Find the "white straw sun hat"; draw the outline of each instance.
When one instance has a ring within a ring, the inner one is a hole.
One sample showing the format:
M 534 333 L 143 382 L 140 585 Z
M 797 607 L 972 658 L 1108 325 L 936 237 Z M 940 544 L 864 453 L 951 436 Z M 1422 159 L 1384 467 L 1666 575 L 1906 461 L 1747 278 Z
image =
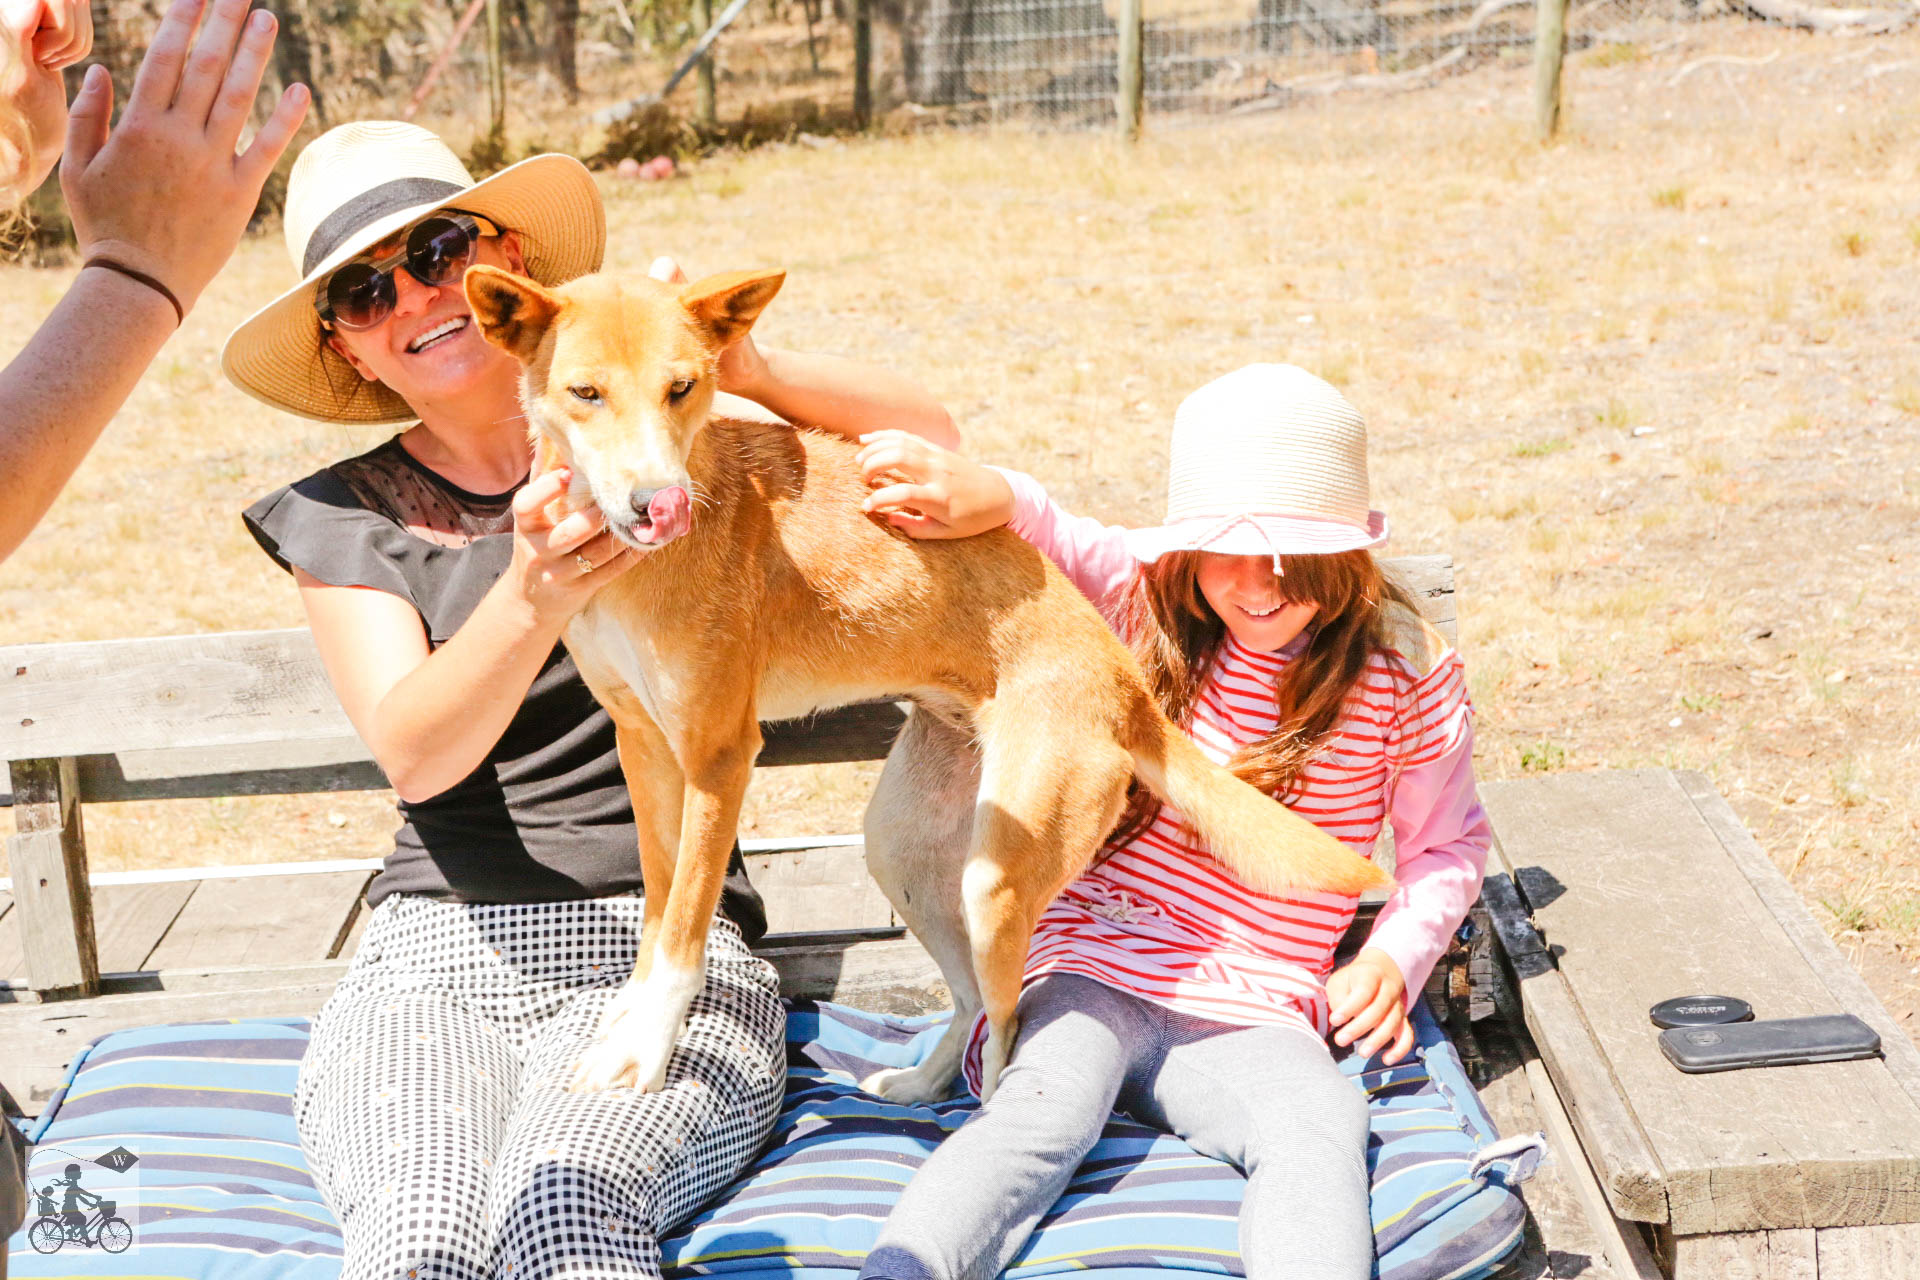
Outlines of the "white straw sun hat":
M 1254 364 L 1218 378 L 1190 394 L 1177 409 L 1170 444 L 1167 514 L 1162 526 L 1129 531 L 1125 544 L 1136 558 L 1147 563 L 1175 551 L 1208 551 L 1233 555 L 1272 555 L 1277 573 L 1281 555 L 1327 553 L 1380 547 L 1387 539 L 1385 514 L 1370 507 L 1365 424 L 1357 410 L 1335 387 L 1305 370 L 1291 365 Z
M 290 173 L 284 221 L 286 244 L 301 281 L 235 329 L 223 349 L 223 370 L 240 389 L 274 407 L 323 421 L 389 423 L 417 418 L 398 394 L 379 382 L 368 382 L 325 344 L 313 298 L 335 269 L 437 209 L 452 208 L 479 215 L 504 231 L 517 232 L 530 277 L 553 286 L 599 269 L 607 241 L 603 205 L 591 175 L 578 160 L 559 154 L 536 155 L 476 183 L 455 154 L 434 134 L 417 126 L 388 120 L 341 124 L 305 147 Z

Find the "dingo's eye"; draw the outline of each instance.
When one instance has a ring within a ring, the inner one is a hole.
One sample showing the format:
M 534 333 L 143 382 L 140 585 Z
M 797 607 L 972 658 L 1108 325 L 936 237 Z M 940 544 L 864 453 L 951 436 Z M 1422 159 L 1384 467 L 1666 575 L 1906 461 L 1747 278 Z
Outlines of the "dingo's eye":
M 590 404 L 600 404 L 602 399 L 599 389 L 591 385 L 582 384 L 569 387 L 569 391 L 575 398 Z
M 694 384 L 694 380 L 688 379 L 680 379 L 672 383 L 669 389 L 669 395 L 671 399 L 678 400 L 682 398 L 690 391 Z

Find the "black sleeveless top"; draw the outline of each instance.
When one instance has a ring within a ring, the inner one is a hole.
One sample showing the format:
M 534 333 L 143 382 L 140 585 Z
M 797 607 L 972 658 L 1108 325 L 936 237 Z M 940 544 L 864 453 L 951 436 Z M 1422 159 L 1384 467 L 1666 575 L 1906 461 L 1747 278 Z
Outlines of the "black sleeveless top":
M 618 762 L 612 721 L 591 695 L 563 646 L 555 646 L 500 740 L 469 777 L 428 800 L 400 803 L 395 848 L 367 890 L 371 905 L 399 891 L 477 902 L 529 902 L 591 898 L 638 890 L 642 884 L 631 803 Z M 249 532 L 283 569 L 299 568 L 329 585 L 369 587 L 397 595 L 415 607 L 435 648 L 452 636 L 511 562 L 512 492 L 484 496 L 459 489 L 413 458 L 395 438 L 366 453 L 335 464 L 259 500 L 242 514 Z M 751 942 L 765 933 L 765 910 L 735 847 L 721 906 Z

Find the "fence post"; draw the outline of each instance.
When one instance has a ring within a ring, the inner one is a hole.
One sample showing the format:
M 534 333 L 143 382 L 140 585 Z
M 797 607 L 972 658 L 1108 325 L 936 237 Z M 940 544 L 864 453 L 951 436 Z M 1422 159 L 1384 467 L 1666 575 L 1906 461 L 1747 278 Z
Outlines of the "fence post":
M 871 120 L 872 106 L 871 77 L 871 14 L 869 0 L 854 0 L 853 9 L 854 65 L 853 103 L 852 107 L 855 127 L 861 129 L 867 128 Z
M 1565 43 L 1567 0 L 1536 0 L 1535 63 L 1535 113 L 1536 135 L 1541 142 L 1551 141 L 1557 132 L 1561 107 L 1561 82 Z
M 697 117 L 702 124 L 712 126 L 717 120 L 716 88 L 713 53 L 710 48 L 700 61 L 698 69 L 698 88 Z M 712 0 L 695 0 L 695 26 L 698 31 L 704 32 L 712 26 L 714 14 Z
M 489 67 L 488 89 L 491 118 L 490 137 L 497 158 L 504 158 L 506 98 L 504 57 L 500 0 L 487 0 L 486 6 Z
M 1137 140 L 1142 128 L 1144 88 L 1143 11 L 1142 0 L 1121 0 L 1118 22 L 1117 91 L 1116 108 L 1122 135 L 1130 141 Z

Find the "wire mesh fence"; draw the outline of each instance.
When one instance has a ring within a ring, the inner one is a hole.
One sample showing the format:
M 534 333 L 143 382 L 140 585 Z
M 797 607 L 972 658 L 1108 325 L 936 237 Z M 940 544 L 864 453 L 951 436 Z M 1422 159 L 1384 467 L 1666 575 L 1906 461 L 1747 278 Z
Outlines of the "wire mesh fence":
M 1144 106 L 1149 115 L 1212 114 L 1270 108 L 1341 85 L 1412 84 L 1500 59 L 1530 58 L 1535 18 L 1534 0 L 1149 0 L 1143 19 Z M 911 87 L 915 101 L 931 105 L 970 106 L 985 115 L 1059 125 L 1100 125 L 1114 122 L 1119 37 L 1117 4 L 1095 0 L 927 0 L 927 19 L 907 36 L 925 73 Z M 1566 17 L 1570 49 L 1648 41 L 1678 25 L 1726 15 L 1794 23 L 1815 9 L 1737 0 L 1576 0 Z
M 722 141 L 832 131 L 863 122 L 860 48 L 872 49 L 866 98 L 875 114 L 906 105 L 951 120 L 1024 120 L 1055 127 L 1110 126 L 1116 121 L 1123 0 L 749 0 L 709 50 L 710 73 L 691 76 L 666 102 L 667 124 L 629 140 L 636 150 L 691 149 Z M 489 116 L 488 85 L 496 58 L 506 63 L 507 129 L 519 151 L 540 144 L 610 162 L 617 159 L 587 125 L 610 104 L 643 99 L 663 88 L 727 0 L 275 0 L 283 29 L 272 74 L 316 88 L 315 123 L 412 114 L 459 144 Z M 1502 60 L 1531 57 L 1536 0 L 1145 0 L 1141 34 L 1145 113 L 1164 120 L 1266 110 L 1344 87 L 1416 85 Z M 1568 47 L 1646 44 L 1702 19 L 1759 19 L 1801 26 L 1842 20 L 1873 31 L 1875 4 L 1892 24 L 1914 19 L 1909 0 L 1796 0 L 1569 0 Z M 97 59 L 128 85 L 164 0 L 93 0 Z

